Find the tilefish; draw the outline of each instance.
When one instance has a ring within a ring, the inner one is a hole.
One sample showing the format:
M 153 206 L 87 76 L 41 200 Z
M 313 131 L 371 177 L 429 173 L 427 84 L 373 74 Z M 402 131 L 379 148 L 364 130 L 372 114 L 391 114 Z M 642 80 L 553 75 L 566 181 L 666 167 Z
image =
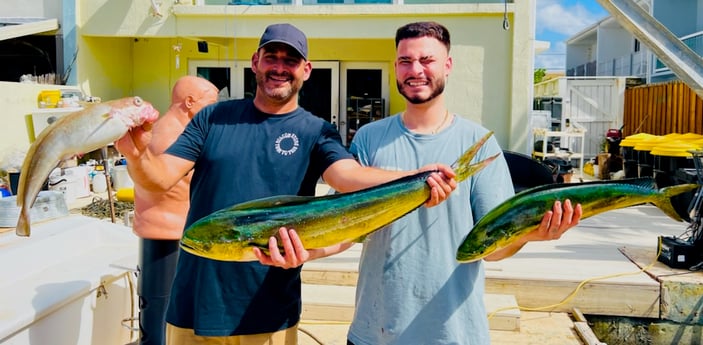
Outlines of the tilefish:
M 148 123 L 156 121 L 159 114 L 150 103 L 135 96 L 87 105 L 84 109 L 62 116 L 42 131 L 31 145 L 25 157 L 21 168 L 17 194 L 17 206 L 21 208 L 16 228 L 16 235 L 25 237 L 30 236 L 30 211 L 41 188 L 51 172 L 61 161 L 101 148 L 115 141 L 125 135 L 129 129 Z

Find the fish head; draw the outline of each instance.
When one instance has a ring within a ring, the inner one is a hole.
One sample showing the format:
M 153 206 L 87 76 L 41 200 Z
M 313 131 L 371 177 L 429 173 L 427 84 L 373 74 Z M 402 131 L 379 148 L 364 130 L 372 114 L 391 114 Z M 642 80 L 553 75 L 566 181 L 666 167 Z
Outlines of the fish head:
M 185 230 L 180 241 L 180 247 L 185 251 L 194 255 L 209 259 L 221 261 L 254 261 L 258 260 L 254 254 L 252 247 L 258 245 L 254 244 L 254 240 L 249 238 L 233 227 L 225 227 L 218 224 L 209 223 L 206 221 L 196 222 Z M 263 242 L 261 245 L 266 246 Z
M 495 239 L 488 235 L 488 233 L 482 229 L 474 228 L 465 238 L 457 250 L 456 256 L 456 260 L 461 263 L 468 263 L 477 261 L 489 255 L 499 248 L 499 243 Z
M 110 117 L 120 119 L 128 128 L 132 128 L 140 126 L 146 123 L 153 123 L 159 118 L 159 112 L 155 109 L 151 103 L 144 100 L 138 96 L 133 96 L 120 99 L 111 102 L 109 114 Z

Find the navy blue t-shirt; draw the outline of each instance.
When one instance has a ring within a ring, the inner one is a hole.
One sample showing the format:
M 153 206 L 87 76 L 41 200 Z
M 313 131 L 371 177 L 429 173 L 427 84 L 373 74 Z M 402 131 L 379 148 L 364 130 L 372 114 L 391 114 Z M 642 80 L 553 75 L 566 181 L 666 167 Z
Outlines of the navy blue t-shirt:
M 314 195 L 316 183 L 324 170 L 337 160 L 353 158 L 342 145 L 340 135 L 333 125 L 300 108 L 288 114 L 272 115 L 261 112 L 254 107 L 252 99 L 219 102 L 204 108 L 190 122 L 184 132 L 166 152 L 173 155 L 195 162 L 190 193 L 190 206 L 186 226 L 216 211 L 245 201 L 278 195 Z M 222 336 L 273 332 L 293 326 L 299 321 L 301 310 L 300 269 L 283 269 L 262 265 L 258 262 L 227 262 L 205 259 L 180 250 L 166 321 L 178 327 L 195 329 L 196 334 L 206 336 Z

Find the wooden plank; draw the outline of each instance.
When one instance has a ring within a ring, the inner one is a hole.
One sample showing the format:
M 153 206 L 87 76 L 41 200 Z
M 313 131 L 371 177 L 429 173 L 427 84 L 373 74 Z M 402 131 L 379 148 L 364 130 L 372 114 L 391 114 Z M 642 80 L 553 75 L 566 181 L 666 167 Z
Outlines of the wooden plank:
M 574 322 L 574 327 L 576 332 L 584 343 L 587 345 L 605 345 L 604 343 L 600 342 L 588 324 L 587 320 L 582 312 L 578 308 L 574 308 L 572 312 L 572 317 L 575 321 Z
M 651 108 L 649 111 L 649 115 L 650 115 L 648 119 L 644 121 L 645 123 L 643 130 L 646 133 L 655 134 L 653 130 L 652 130 L 654 126 L 658 125 L 657 121 L 659 120 L 657 115 L 659 111 L 660 98 L 660 91 L 662 87 L 658 86 L 648 91 L 653 96 L 648 103 L 650 104 Z
M 691 99 L 690 95 L 691 91 L 687 89 L 683 96 L 683 100 L 682 117 L 686 123 L 687 133 L 696 133 L 696 120 L 691 117 Z
M 665 92 L 665 103 L 664 110 L 661 117 L 663 126 L 662 125 L 663 132 L 659 134 L 662 135 L 674 132 L 672 117 L 673 114 L 675 117 L 674 100 L 674 88 L 673 90 L 674 85 L 672 83 L 668 83 L 664 86 Z M 663 120 L 666 118 L 666 121 Z
M 339 322 L 350 322 L 353 317 L 355 300 L 355 287 L 350 286 L 317 285 L 315 284 L 302 284 L 302 295 L 303 305 L 302 318 L 308 320 L 323 320 Z
M 672 268 L 665 264 L 656 260 L 657 248 L 631 247 L 624 246 L 618 249 L 637 266 L 641 268 L 646 267 L 645 272 L 656 280 L 660 282 L 665 279 L 678 281 L 693 284 L 697 284 L 703 281 L 703 272 L 699 271 L 692 271 L 685 269 L 680 269 Z
M 574 331 L 574 326 L 567 313 L 545 313 L 527 312 L 522 315 L 520 331 L 506 331 L 490 330 L 491 345 L 513 345 L 517 344 L 524 345 L 583 345 Z M 348 322 L 321 321 L 304 319 L 300 323 L 298 341 L 299 345 L 345 345 L 349 326 Z
M 610 283 L 606 281 L 596 281 L 584 284 L 582 288 L 570 300 L 569 298 L 579 285 L 581 281 L 563 281 L 532 279 L 494 278 L 486 277 L 486 293 L 514 295 L 522 310 L 567 312 L 577 307 L 587 314 L 604 315 L 615 315 L 631 317 L 659 317 L 659 289 L 657 285 L 630 283 Z
M 667 84 L 659 86 L 661 90 L 660 101 L 660 105 L 657 114 L 658 121 L 658 125 L 652 129 L 652 133 L 658 135 L 663 135 L 669 133 L 669 129 L 668 131 L 670 121 L 665 114 L 668 114 L 668 98 L 669 94 Z
M 696 133 L 703 133 L 703 126 L 701 125 L 702 121 L 701 119 L 696 117 L 696 109 L 697 95 L 691 90 L 688 95 L 688 112 L 687 116 L 692 125 L 691 126 L 691 132 Z
M 573 308 L 572 313 L 572 318 L 576 321 L 585 322 L 587 321 L 584 314 L 583 314 L 579 308 Z
M 640 132 L 651 133 L 651 127 L 650 123 L 655 121 L 656 115 L 656 106 L 658 94 L 658 87 L 649 88 L 644 90 L 644 91 L 647 96 L 647 114 L 650 116 L 646 119 L 643 119 L 643 125 L 641 128 Z
M 675 133 L 684 133 L 682 125 L 683 123 L 683 119 L 681 111 L 682 104 L 681 100 L 682 94 L 683 89 L 680 84 L 673 84 L 673 98 L 674 130 Z
M 697 99 L 695 105 L 696 118 L 699 122 L 699 132 L 697 133 L 703 133 L 703 98 L 697 96 L 696 99 Z
M 574 323 L 575 331 L 580 337 L 583 342 L 587 345 L 607 345 L 604 343 L 599 341 L 595 335 L 592 330 L 586 322 L 578 321 Z
M 355 286 L 343 286 L 308 284 L 302 284 L 303 307 L 302 318 L 306 320 L 311 320 L 341 322 L 351 322 L 354 313 L 355 297 Z M 521 313 L 513 296 L 506 295 L 486 294 L 484 300 L 489 319 L 489 328 L 492 330 L 515 331 L 520 331 L 520 319 Z
M 486 294 L 484 298 L 485 307 L 488 314 L 489 328 L 493 330 L 516 331 L 520 331 L 520 311 L 514 296 L 510 295 L 506 295 Z
M 346 286 L 355 286 L 358 278 L 358 272 L 355 270 L 344 270 L 338 269 L 334 270 L 318 269 L 308 269 L 304 268 L 301 272 L 301 278 L 303 283 L 308 284 L 333 285 Z
M 520 326 L 520 332 L 491 330 L 490 334 L 492 345 L 513 345 L 517 344 L 526 345 L 583 345 L 574 330 L 574 324 L 567 313 L 524 312 L 524 310 L 521 315 Z

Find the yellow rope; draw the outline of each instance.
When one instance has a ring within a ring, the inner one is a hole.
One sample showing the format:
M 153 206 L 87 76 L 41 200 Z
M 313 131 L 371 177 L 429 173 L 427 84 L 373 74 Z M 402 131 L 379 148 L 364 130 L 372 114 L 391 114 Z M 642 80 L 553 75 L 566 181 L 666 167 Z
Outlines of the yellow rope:
M 598 280 L 603 280 L 623 276 L 636 275 L 644 272 L 655 265 L 659 256 L 661 253 L 661 237 L 659 237 L 657 254 L 651 263 L 634 272 L 627 272 L 600 276 L 587 279 L 578 284 L 574 291 L 562 301 L 558 303 L 546 306 L 538 307 L 527 307 L 515 306 L 499 308 L 491 312 L 488 316 L 489 320 L 498 313 L 502 311 L 516 309 L 523 311 L 540 311 L 554 308 L 567 303 L 573 299 L 584 285 L 590 282 Z

